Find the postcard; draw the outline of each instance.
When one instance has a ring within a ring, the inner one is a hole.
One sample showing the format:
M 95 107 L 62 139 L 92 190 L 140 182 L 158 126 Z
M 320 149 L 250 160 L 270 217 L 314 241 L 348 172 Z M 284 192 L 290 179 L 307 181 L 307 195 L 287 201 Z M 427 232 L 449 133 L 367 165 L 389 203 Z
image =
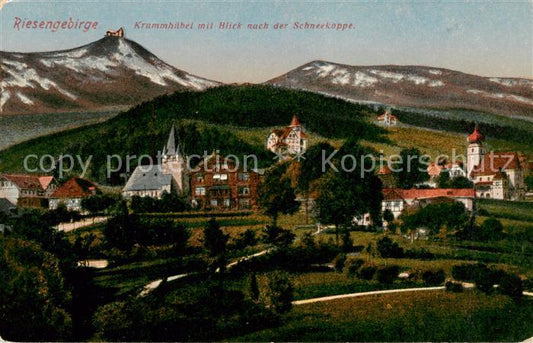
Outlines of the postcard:
M 0 341 L 248 341 L 412 341 L 533 341 L 533 3 L 529 1 L 209 1 L 151 0 L 115 1 L 0 0 Z

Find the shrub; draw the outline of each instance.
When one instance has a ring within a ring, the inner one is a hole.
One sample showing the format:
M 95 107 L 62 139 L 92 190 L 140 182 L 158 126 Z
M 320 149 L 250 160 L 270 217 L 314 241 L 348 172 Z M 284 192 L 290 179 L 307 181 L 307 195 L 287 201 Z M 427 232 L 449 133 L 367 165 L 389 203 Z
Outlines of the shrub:
M 349 258 L 345 263 L 345 269 L 344 267 L 345 272 L 349 275 L 355 275 L 364 263 L 364 260 L 363 260 L 359 258 Z
M 533 290 L 533 278 L 529 278 L 524 281 L 523 282 L 523 286 L 524 290 L 528 290 L 529 291 Z
M 333 262 L 334 267 L 337 272 L 342 272 L 343 269 L 345 265 L 346 259 L 346 255 L 344 254 L 338 254 L 335 258 Z
M 434 271 L 429 270 L 425 271 L 422 275 L 422 278 L 425 283 L 429 285 L 439 285 L 445 282 L 445 274 L 444 272 L 441 268 L 440 270 Z
M 389 237 L 386 236 L 382 238 L 377 242 L 377 249 L 381 256 L 381 257 L 386 258 L 400 258 L 404 256 L 404 252 L 402 248 L 398 245 L 398 243 L 392 241 Z
M 462 283 L 459 282 L 447 281 L 445 285 L 446 289 L 446 291 L 458 293 L 463 291 L 463 288 Z
M 374 265 L 369 263 L 365 263 L 360 269 L 358 275 L 359 278 L 366 280 L 371 280 L 374 276 L 377 270 L 377 267 Z
M 386 266 L 379 269 L 378 268 L 377 275 L 377 279 L 380 283 L 387 284 L 392 284 L 395 279 L 396 279 L 398 275 L 400 270 L 399 266 L 395 265 L 391 265 L 393 266 Z
M 487 268 L 486 267 L 484 268 L 478 268 L 474 274 L 474 281 L 476 285 L 476 288 L 487 294 L 492 292 L 494 283 L 493 279 L 493 275 L 491 271 Z
M 290 281 L 288 275 L 284 272 L 276 271 L 270 274 L 268 282 L 268 295 L 270 302 L 270 304 L 275 311 L 280 314 L 288 312 L 292 307 L 292 302 L 294 297 L 293 292 L 293 287 Z
M 435 255 L 426 249 L 422 248 L 420 249 L 409 249 L 405 251 L 405 256 L 406 258 L 415 259 L 427 260 L 431 260 L 435 259 Z
M 501 276 L 499 283 L 499 291 L 503 294 L 510 296 L 514 299 L 520 299 L 523 295 L 523 287 L 522 280 L 517 275 L 513 274 L 506 273 Z
M 460 265 L 456 265 L 452 267 L 452 277 L 457 280 L 474 282 L 474 275 L 479 268 L 485 268 L 487 267 L 481 264 L 462 264 Z

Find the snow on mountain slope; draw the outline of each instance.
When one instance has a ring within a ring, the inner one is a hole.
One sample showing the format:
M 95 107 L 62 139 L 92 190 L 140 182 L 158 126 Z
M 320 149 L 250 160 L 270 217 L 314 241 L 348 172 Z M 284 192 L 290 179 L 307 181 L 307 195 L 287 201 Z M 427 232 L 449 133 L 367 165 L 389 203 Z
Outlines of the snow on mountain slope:
M 0 99 L 0 115 L 15 114 L 66 111 L 96 110 L 109 107 L 131 105 L 176 90 L 201 90 L 218 85 L 219 83 L 189 74 L 165 63 L 135 42 L 119 37 L 106 37 L 87 45 L 70 50 L 36 53 L 20 53 L 0 52 L 0 74 L 2 95 Z
M 533 80 L 493 77 L 489 78 L 477 76 L 440 68 L 416 66 L 351 66 L 322 61 L 313 61 L 265 83 L 269 84 L 312 91 L 358 101 L 383 103 L 391 105 L 443 109 L 459 108 L 475 110 L 499 114 L 533 117 Z

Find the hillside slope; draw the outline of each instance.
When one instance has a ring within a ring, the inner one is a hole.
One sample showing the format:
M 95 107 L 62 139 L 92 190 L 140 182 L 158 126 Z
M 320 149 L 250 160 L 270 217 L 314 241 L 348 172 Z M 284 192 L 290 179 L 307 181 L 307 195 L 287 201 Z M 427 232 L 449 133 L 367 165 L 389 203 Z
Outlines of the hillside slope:
M 200 128 L 183 120 L 194 120 L 217 125 L 234 125 L 243 129 L 250 128 L 284 127 L 289 124 L 293 115 L 298 113 L 303 124 L 309 132 L 328 138 L 342 138 L 353 136 L 370 141 L 386 141 L 382 136 L 386 131 L 368 122 L 368 117 L 377 114 L 363 106 L 307 92 L 286 90 L 268 86 L 222 86 L 199 92 L 182 92 L 161 96 L 132 108 L 103 123 L 41 137 L 10 147 L 0 153 L 0 171 L 23 171 L 23 159 L 30 154 L 58 156 L 63 153 L 78 156 L 85 161 L 92 156 L 88 177 L 101 182 L 121 183 L 118 179 L 106 180 L 107 156 L 118 154 L 125 160 L 126 156 L 147 154 L 154 157 L 164 145 L 173 122 L 177 123 L 181 147 L 189 154 L 203 155 L 206 150 L 209 154 L 215 149 L 224 154 L 234 154 L 238 156 L 255 154 L 262 166 L 274 163 L 273 156 L 265 150 L 264 143 L 267 137 L 247 139 L 238 136 L 230 129 L 211 126 Z M 31 168 L 37 167 L 35 158 L 30 164 Z M 138 162 L 135 158 L 131 167 L 135 167 Z
M 219 83 L 192 75 L 169 65 L 135 42 L 121 37 L 105 37 L 92 43 L 69 50 L 31 53 L 0 52 L 0 74 L 1 84 L 0 115 L 43 113 L 65 111 L 87 111 L 136 104 L 163 94 L 179 90 L 201 90 L 218 85 Z

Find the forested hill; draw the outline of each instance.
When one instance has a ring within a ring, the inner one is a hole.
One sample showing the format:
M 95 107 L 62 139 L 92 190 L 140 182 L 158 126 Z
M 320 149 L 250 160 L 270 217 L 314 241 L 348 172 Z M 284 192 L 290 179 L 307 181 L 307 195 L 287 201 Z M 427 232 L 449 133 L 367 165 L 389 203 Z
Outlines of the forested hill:
M 85 160 L 92 155 L 92 159 L 87 177 L 92 178 L 100 182 L 106 182 L 106 156 L 115 154 L 120 156 L 148 154 L 154 156 L 165 144 L 172 123 L 178 124 L 178 135 L 182 145 L 188 154 L 202 154 L 206 150 L 218 149 L 224 154 L 257 154 L 264 164 L 273 161 L 263 146 L 265 140 L 250 139 L 244 140 L 238 137 L 228 129 L 223 127 L 200 125 L 183 119 L 190 119 L 211 124 L 225 124 L 249 128 L 256 128 L 288 125 L 293 115 L 297 114 L 308 131 L 325 137 L 342 138 L 353 136 L 372 141 L 384 140 L 384 130 L 370 123 L 367 117 L 377 115 L 367 107 L 307 92 L 283 89 L 270 86 L 251 85 L 253 86 L 223 86 L 200 92 L 179 92 L 162 96 L 141 104 L 104 123 L 76 129 L 34 139 L 14 146 L 0 153 L 0 171 L 23 171 L 23 158 L 30 154 L 42 155 L 49 154 L 56 157 L 62 154 L 78 155 Z M 74 173 L 80 170 L 78 165 Z M 121 182 L 117 178 L 113 182 Z

